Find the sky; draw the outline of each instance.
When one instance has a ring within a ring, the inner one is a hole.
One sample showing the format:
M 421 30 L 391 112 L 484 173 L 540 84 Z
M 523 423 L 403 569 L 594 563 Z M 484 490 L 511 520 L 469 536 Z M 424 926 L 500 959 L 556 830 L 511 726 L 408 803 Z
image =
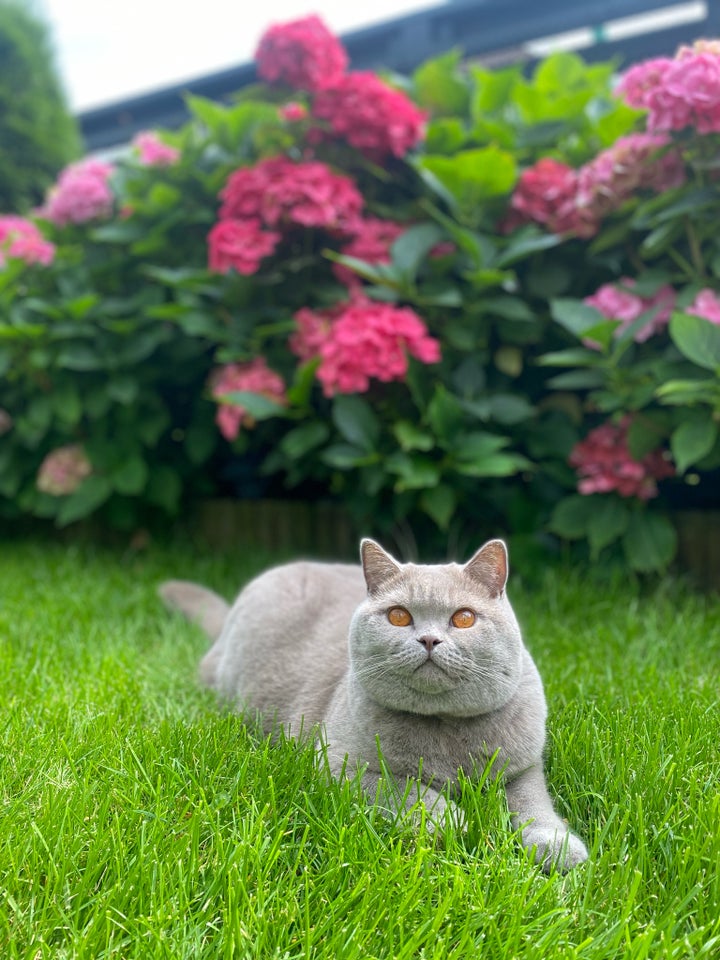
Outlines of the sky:
M 231 67 L 251 60 L 259 38 L 268 25 L 317 12 L 334 32 L 341 33 L 435 5 L 439 0 L 334 0 L 189 0 L 35 0 L 51 25 L 59 70 L 74 113 Z

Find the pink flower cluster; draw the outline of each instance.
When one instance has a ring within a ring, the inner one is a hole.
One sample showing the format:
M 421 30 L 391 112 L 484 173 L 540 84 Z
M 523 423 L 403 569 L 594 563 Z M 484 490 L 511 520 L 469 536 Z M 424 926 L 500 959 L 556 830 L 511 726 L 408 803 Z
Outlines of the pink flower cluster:
M 113 172 L 113 166 L 92 158 L 69 166 L 62 171 L 55 186 L 50 191 L 44 207 L 38 213 L 60 227 L 70 223 L 81 223 L 111 215 L 114 199 L 108 180 Z
M 667 326 L 675 305 L 675 291 L 668 285 L 663 285 L 650 297 L 642 297 L 632 292 L 631 288 L 635 286 L 635 281 L 630 278 L 621 278 L 619 285 L 611 284 L 604 284 L 592 295 L 584 299 L 584 303 L 595 308 L 607 319 L 619 321 L 619 325 L 615 331 L 615 336 L 619 336 L 644 313 L 655 311 L 645 324 L 635 332 L 633 339 L 637 342 L 644 342 Z M 589 346 L 596 346 L 593 341 L 586 341 Z
M 631 418 L 626 417 L 618 425 L 608 422 L 591 431 L 586 438 L 574 447 L 568 461 L 576 470 L 579 476 L 578 491 L 584 495 L 616 491 L 622 497 L 636 497 L 642 500 L 647 500 L 657 496 L 658 492 L 656 481 L 675 475 L 675 469 L 659 449 L 652 451 L 639 461 L 632 457 L 628 448 L 627 435 Z
M 82 446 L 78 444 L 71 444 L 56 449 L 48 454 L 41 463 L 36 480 L 36 487 L 42 492 L 55 496 L 63 496 L 73 493 L 92 472 L 92 466 Z
M 47 266 L 54 260 L 55 248 L 53 244 L 45 240 L 37 226 L 30 221 L 22 217 L 12 215 L 0 216 L 0 268 L 5 264 L 5 257 L 22 260 L 29 264 L 39 264 Z
M 697 295 L 692 305 L 685 309 L 687 313 L 705 318 L 714 324 L 720 325 L 720 298 L 716 292 L 709 288 L 703 288 Z
M 685 179 L 685 168 L 678 149 L 665 149 L 671 144 L 668 136 L 638 133 L 620 139 L 611 147 L 577 170 L 551 158 L 544 158 L 521 174 L 511 201 L 511 226 L 530 221 L 544 225 L 550 232 L 588 238 L 597 234 L 603 219 L 641 190 L 660 192 L 681 185 Z
M 138 150 L 140 163 L 145 166 L 170 166 L 176 163 L 180 157 L 180 151 L 176 148 L 162 142 L 154 132 L 147 131 L 139 134 L 133 139 L 133 146 Z
M 259 357 L 250 362 L 226 365 L 216 370 L 211 378 L 211 393 L 219 401 L 229 393 L 236 391 L 252 392 L 266 397 L 280 404 L 286 404 L 285 383 L 279 375 L 268 367 L 264 358 Z M 255 420 L 242 406 L 229 403 L 220 403 L 216 415 L 216 422 L 221 433 L 228 440 L 234 440 L 239 434 L 241 427 L 253 428 Z
M 407 225 L 375 218 L 357 219 L 353 226 L 351 239 L 339 249 L 342 254 L 359 259 L 371 264 L 386 264 L 391 262 L 390 249 L 393 242 L 407 229 Z M 333 268 L 335 274 L 340 281 L 350 287 L 361 285 L 361 281 L 357 274 L 341 264 L 336 264 Z
M 295 226 L 326 229 L 343 233 L 349 232 L 358 221 L 363 204 L 363 197 L 349 178 L 332 172 L 326 164 L 319 162 L 296 163 L 283 156 L 262 160 L 253 166 L 239 169 L 230 176 L 221 194 L 222 204 L 219 223 L 214 226 L 209 235 L 209 268 L 226 273 L 230 268 L 247 275 L 257 272 L 261 260 L 274 252 L 283 234 L 267 227 L 290 228 Z
M 309 91 L 317 91 L 331 85 L 342 77 L 348 67 L 348 59 L 345 49 L 339 41 L 328 29 L 318 16 L 312 15 L 295 21 L 271 26 L 262 37 L 255 55 L 258 75 L 269 82 L 284 82 L 292 87 Z
M 425 324 L 413 310 L 358 297 L 325 311 L 300 310 L 295 316 L 297 331 L 290 343 L 291 348 L 303 361 L 319 355 L 321 361 L 316 374 L 327 397 L 342 393 L 366 392 L 369 388 L 371 379 L 387 382 L 404 380 L 408 367 L 408 354 L 427 364 L 440 362 L 440 343 L 428 334 Z
M 720 42 L 700 40 L 692 47 L 681 47 L 674 58 L 656 58 L 633 66 L 625 73 L 616 91 L 631 106 L 648 110 L 647 126 L 651 132 L 677 130 L 693 127 L 701 134 L 720 132 Z
M 261 39 L 256 55 L 258 73 L 264 80 L 284 82 L 295 88 L 313 93 L 312 116 L 327 123 L 330 134 L 340 137 L 369 157 L 380 160 L 389 156 L 402 157 L 424 137 L 427 116 L 402 92 L 394 89 L 371 72 L 347 72 L 348 58 L 342 45 L 317 16 L 310 17 L 272 26 Z M 304 112 L 294 109 L 284 115 L 287 120 L 302 119 Z M 317 139 L 323 139 L 329 131 L 317 129 L 312 132 Z
M 352 72 L 316 96 L 312 115 L 329 123 L 332 132 L 369 157 L 380 160 L 388 156 L 402 157 L 424 138 L 427 114 L 421 110 L 403 93 L 390 87 L 372 72 Z

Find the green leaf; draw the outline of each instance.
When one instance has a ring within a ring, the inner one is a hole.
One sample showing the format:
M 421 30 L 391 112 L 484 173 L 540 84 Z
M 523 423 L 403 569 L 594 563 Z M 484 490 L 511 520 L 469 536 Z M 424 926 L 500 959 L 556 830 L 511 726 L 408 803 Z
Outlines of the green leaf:
M 297 368 L 293 382 L 287 391 L 287 398 L 290 406 L 303 408 L 308 407 L 315 380 L 315 375 L 322 358 L 318 357 L 302 364 Z
M 703 368 L 712 370 L 720 373 L 720 326 L 714 324 L 706 318 L 684 313 L 675 313 L 670 320 L 670 334 L 675 344 L 684 356 Z
M 107 386 L 107 392 L 110 397 L 117 402 L 125 406 L 129 406 L 137 397 L 139 386 L 137 380 L 129 376 L 118 376 L 110 380 Z
M 179 473 L 168 466 L 162 464 L 152 468 L 144 495 L 149 502 L 161 507 L 171 516 L 177 513 L 182 492 L 182 482 Z
M 380 423 L 368 403 L 357 395 L 340 395 L 335 397 L 332 408 L 332 418 L 338 430 L 345 440 L 366 452 L 370 452 L 375 449 L 380 433 Z
M 559 298 L 551 301 L 551 312 L 553 319 L 571 333 L 578 337 L 584 336 L 590 329 L 595 328 L 607 320 L 597 309 L 579 300 L 564 298 Z
M 535 314 L 527 305 L 526 301 L 518 297 L 507 295 L 485 298 L 482 302 L 483 312 L 492 315 L 520 322 L 533 322 L 536 318 Z
M 493 146 L 478 149 L 461 151 L 451 157 L 431 155 L 423 157 L 419 162 L 419 167 L 431 173 L 462 207 L 477 205 L 490 198 L 501 196 L 510 192 L 517 177 L 517 168 L 513 154 Z
M 496 265 L 501 268 L 507 267 L 538 252 L 552 248 L 563 242 L 562 237 L 542 231 L 536 226 L 528 226 L 513 233 L 512 237 L 507 245 L 497 258 Z
M 286 414 L 286 408 L 282 405 L 262 394 L 246 391 L 231 391 L 219 397 L 221 402 L 231 405 L 241 407 L 252 417 L 256 420 L 262 420 Z
M 80 371 L 92 371 L 106 368 L 107 362 L 96 350 L 85 344 L 77 343 L 63 346 L 60 350 L 56 362 L 57 366 L 71 370 Z
M 62 527 L 90 515 L 108 499 L 113 491 L 108 477 L 100 476 L 89 476 L 76 491 L 68 496 L 61 505 L 56 518 L 57 525 Z
M 593 556 L 597 556 L 599 551 L 619 538 L 626 532 L 630 518 L 630 512 L 627 506 L 617 497 L 610 495 L 603 495 L 595 498 L 595 509 L 588 523 L 587 532 Z
M 199 423 L 193 423 L 186 430 L 183 444 L 189 460 L 194 464 L 199 465 L 208 460 L 216 446 L 218 434 L 216 430 L 208 429 L 208 425 Z
M 372 462 L 375 456 L 370 456 L 361 448 L 348 444 L 337 444 L 327 448 L 321 452 L 320 459 L 329 466 L 339 469 L 344 469 L 356 467 Z
M 670 439 L 671 449 L 678 473 L 683 473 L 691 466 L 702 460 L 713 448 L 718 437 L 718 425 L 712 418 L 709 410 L 684 421 L 673 432 Z
M 628 429 L 627 436 L 628 451 L 633 459 L 640 461 L 648 454 L 659 446 L 666 434 L 666 430 L 662 423 L 658 422 L 652 417 L 646 414 L 639 414 L 634 417 Z
M 463 425 L 464 419 L 464 414 L 460 401 L 443 386 L 438 385 L 428 406 L 427 413 L 428 421 L 434 433 L 442 445 L 452 444 L 456 435 Z
M 677 545 L 677 534 L 671 522 L 665 517 L 647 510 L 633 512 L 627 530 L 623 538 L 623 546 L 626 557 L 631 568 L 639 572 L 660 572 L 666 569 L 675 556 Z
M 451 51 L 425 63 L 417 69 L 413 75 L 416 99 L 420 106 L 436 115 L 452 117 L 464 116 L 468 110 L 470 95 L 468 84 L 460 72 L 462 54 L 458 51 Z
M 405 451 L 417 450 L 428 451 L 432 449 L 435 445 L 435 439 L 432 434 L 415 425 L 408 421 L 397 421 L 393 427 L 393 432 L 401 448 Z
M 473 462 L 467 461 L 458 461 L 455 465 L 456 471 L 465 476 L 486 478 L 491 477 L 502 477 L 511 476 L 521 471 L 530 469 L 532 465 L 526 458 L 519 454 L 511 453 L 493 453 Z
M 282 439 L 279 446 L 288 457 L 293 460 L 300 459 L 308 453 L 327 441 L 330 435 L 330 429 L 326 423 L 319 421 L 312 421 L 303 424 L 288 432 Z
M 454 490 L 446 484 L 441 483 L 434 487 L 425 490 L 421 496 L 420 507 L 437 525 L 442 530 L 447 530 L 456 507 L 457 499 Z
M 569 371 L 551 378 L 547 381 L 547 385 L 553 389 L 563 390 L 590 389 L 604 385 L 605 381 L 605 375 L 603 371 L 595 369 L 587 369 L 585 370 Z
M 118 493 L 131 496 L 141 493 L 147 483 L 148 475 L 148 469 L 144 460 L 140 456 L 134 455 L 123 459 L 118 467 L 113 471 L 110 479 L 115 489 Z
M 587 536 L 591 520 L 597 508 L 597 497 L 576 494 L 568 497 L 558 503 L 553 512 L 548 525 L 550 531 L 567 540 L 581 539 Z
M 445 237 L 445 232 L 435 223 L 424 223 L 412 226 L 396 239 L 391 246 L 391 253 L 394 266 L 406 277 L 413 280 L 417 273 L 419 265 L 433 247 Z
M 404 452 L 398 452 L 388 457 L 385 463 L 386 469 L 391 473 L 396 474 L 399 478 L 395 485 L 395 490 L 398 492 L 435 486 L 439 479 L 439 466 L 435 461 L 417 454 L 408 454 Z

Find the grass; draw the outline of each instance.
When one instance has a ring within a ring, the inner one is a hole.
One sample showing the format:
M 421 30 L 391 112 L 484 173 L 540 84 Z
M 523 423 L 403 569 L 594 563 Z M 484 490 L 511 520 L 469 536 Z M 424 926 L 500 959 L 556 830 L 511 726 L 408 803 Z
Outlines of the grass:
M 630 582 L 589 582 L 567 570 L 548 573 L 540 583 L 512 583 L 511 596 L 546 684 L 550 710 L 549 779 L 560 808 L 591 848 L 591 861 L 567 876 L 545 876 L 528 862 L 509 828 L 499 786 L 465 784 L 462 801 L 471 819 L 470 833 L 435 841 L 426 832 L 404 833 L 367 809 L 353 784 L 329 784 L 316 772 L 312 752 L 291 742 L 270 745 L 216 705 L 195 683 L 195 665 L 206 643 L 196 630 L 165 614 L 153 594 L 158 580 L 171 575 L 202 580 L 229 595 L 269 558 L 208 558 L 158 546 L 139 556 L 78 547 L 0 542 L 0 674 L 3 696 L 0 785 L 0 955 L 4 960 L 265 958 L 428 958 L 593 958 L 712 958 L 720 956 L 720 603 L 669 581 L 649 592 Z

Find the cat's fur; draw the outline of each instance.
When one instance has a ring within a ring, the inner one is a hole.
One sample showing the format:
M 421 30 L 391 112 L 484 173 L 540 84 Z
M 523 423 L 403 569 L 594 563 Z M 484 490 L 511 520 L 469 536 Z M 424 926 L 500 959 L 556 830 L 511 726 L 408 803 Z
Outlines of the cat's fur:
M 240 709 L 259 713 L 269 727 L 280 722 L 290 734 L 320 728 L 331 770 L 337 776 L 364 769 L 363 784 L 373 797 L 390 798 L 378 751 L 397 784 L 416 781 L 421 767 L 422 798 L 435 820 L 452 804 L 440 791 L 456 783 L 459 770 L 471 777 L 493 757 L 504 778 L 508 804 L 525 846 L 535 848 L 535 858 L 545 867 L 567 869 L 587 859 L 586 848 L 554 811 L 542 770 L 546 709 L 541 679 L 526 647 L 506 594 L 507 554 L 502 541 L 489 541 L 467 564 L 423 565 L 400 564 L 372 540 L 361 542 L 362 566 L 297 562 L 268 570 L 244 587 L 231 609 L 215 593 L 175 580 L 160 587 L 165 602 L 201 624 L 215 641 L 200 667 L 204 682 Z M 410 626 L 392 626 L 387 612 L 396 606 L 406 609 L 413 616 Z M 459 609 L 470 609 L 477 617 L 473 627 L 459 629 L 450 620 Z

